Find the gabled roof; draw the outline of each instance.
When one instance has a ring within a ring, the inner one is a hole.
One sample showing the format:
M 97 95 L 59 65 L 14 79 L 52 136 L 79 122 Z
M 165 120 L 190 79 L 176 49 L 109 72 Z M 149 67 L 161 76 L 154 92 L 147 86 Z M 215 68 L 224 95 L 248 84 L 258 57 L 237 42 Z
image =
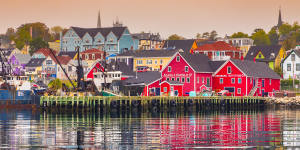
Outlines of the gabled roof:
M 280 79 L 280 76 L 271 69 L 269 67 L 266 63 L 262 62 L 255 62 L 248 60 L 242 60 L 234 59 L 230 59 L 230 61 L 234 63 L 240 70 L 248 76 L 250 77 L 265 78 Z
M 42 66 L 42 64 L 46 58 L 31 58 L 30 60 L 26 65 L 26 67 L 37 67 Z
M 284 62 L 292 53 L 293 51 L 300 59 L 300 49 L 295 49 L 291 51 L 288 53 L 288 55 L 281 61 Z
M 68 56 L 56 56 L 56 57 L 61 64 L 63 65 L 67 65 L 70 61 L 71 59 L 72 61 L 72 58 Z M 52 57 L 51 57 L 55 63 L 58 63 L 56 59 Z
M 225 51 L 242 51 L 233 46 L 223 41 L 218 41 L 216 42 L 215 42 L 211 44 L 204 44 L 200 46 L 199 46 L 194 50 L 197 51 L 216 51 L 220 50 Z
M 179 49 L 175 49 L 167 50 L 161 49 L 163 50 L 135 50 L 125 51 L 125 52 L 118 55 L 119 56 L 126 56 L 130 57 L 128 56 L 139 57 L 171 57 L 177 52 L 181 50 Z
M 90 54 L 95 53 L 104 53 L 104 51 L 97 49 L 90 49 L 86 50 L 82 52 L 81 53 L 81 54 L 85 54 L 90 53 Z
M 187 53 L 183 52 L 185 53 L 180 53 L 180 54 L 193 69 L 197 72 L 213 72 L 213 69 L 211 67 L 210 60 L 206 55 L 202 54 L 193 54 Z
M 159 34 L 144 33 L 136 33 L 131 35 L 133 36 L 133 37 L 140 40 L 146 40 L 157 41 L 161 41 L 160 36 Z
M 98 34 L 96 33 L 101 33 L 104 37 L 105 39 L 110 32 L 111 32 L 115 34 L 118 39 L 120 39 L 120 38 L 124 32 L 127 27 L 116 27 L 100 28 L 85 28 L 75 27 L 71 27 L 81 39 L 87 32 L 91 37 L 95 38 L 94 37 Z
M 194 39 L 190 39 L 186 40 L 168 40 L 164 41 L 163 48 L 164 49 L 182 49 L 187 52 L 189 52 L 192 48 L 193 45 L 195 41 Z
M 260 59 L 256 61 L 274 61 L 278 55 L 280 50 L 282 46 L 280 45 L 267 45 L 265 46 L 251 46 L 245 58 L 245 60 L 249 60 L 253 61 L 256 56 L 257 56 L 259 52 L 261 52 L 265 58 L 264 59 Z
M 44 55 L 45 57 L 52 56 L 53 56 L 50 49 L 48 48 L 42 48 L 38 50 L 33 54 L 40 54 L 40 53 Z M 56 51 L 53 50 L 53 53 L 56 54 Z
M 26 64 L 30 61 L 31 57 L 31 56 L 27 54 L 23 54 L 18 53 L 14 54 L 15 58 L 22 64 Z
M 75 51 L 62 51 L 57 55 L 60 56 L 68 56 L 72 58 L 72 59 L 76 56 L 77 52 Z
M 161 73 L 157 71 L 150 71 L 148 72 L 139 72 L 138 71 L 137 76 L 132 77 L 125 80 L 125 82 L 127 85 L 134 84 L 143 84 L 147 85 L 154 82 L 155 81 L 159 80 L 161 77 Z
M 210 66 L 213 72 L 217 71 L 219 68 L 220 67 L 227 61 L 209 61 Z

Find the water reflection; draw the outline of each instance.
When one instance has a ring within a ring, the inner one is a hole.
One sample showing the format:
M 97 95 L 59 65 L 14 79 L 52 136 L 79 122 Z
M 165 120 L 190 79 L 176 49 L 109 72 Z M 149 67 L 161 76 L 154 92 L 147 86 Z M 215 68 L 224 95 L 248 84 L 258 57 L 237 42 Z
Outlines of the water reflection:
M 49 112 L 34 112 L 30 110 L 0 110 L 0 148 L 18 149 L 23 148 L 67 148 L 106 149 L 129 149 L 196 148 L 255 148 L 259 147 L 268 148 L 279 148 L 283 146 L 299 146 L 300 136 L 300 110 L 276 110 L 254 111 L 207 112 L 198 113 L 192 112 L 178 112 L 174 111 L 163 113 L 158 112 L 146 113 L 128 113 L 108 114 L 85 112 L 83 111 L 75 113 Z

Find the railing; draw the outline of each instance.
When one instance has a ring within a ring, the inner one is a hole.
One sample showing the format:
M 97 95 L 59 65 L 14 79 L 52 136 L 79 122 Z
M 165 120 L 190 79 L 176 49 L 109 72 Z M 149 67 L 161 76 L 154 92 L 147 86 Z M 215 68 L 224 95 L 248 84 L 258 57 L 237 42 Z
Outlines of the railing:
M 213 56 L 212 59 L 214 61 L 227 60 L 231 59 L 230 58 L 230 56 Z

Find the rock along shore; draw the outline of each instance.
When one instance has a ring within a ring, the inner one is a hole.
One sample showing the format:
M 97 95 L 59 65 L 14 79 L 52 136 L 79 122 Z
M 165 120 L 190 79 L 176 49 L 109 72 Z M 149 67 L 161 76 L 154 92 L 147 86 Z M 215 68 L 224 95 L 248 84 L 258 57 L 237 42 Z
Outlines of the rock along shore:
M 298 97 L 286 97 L 278 98 L 280 97 L 272 98 L 267 98 L 266 101 L 267 104 L 285 105 L 288 106 L 300 106 L 300 96 L 296 96 Z

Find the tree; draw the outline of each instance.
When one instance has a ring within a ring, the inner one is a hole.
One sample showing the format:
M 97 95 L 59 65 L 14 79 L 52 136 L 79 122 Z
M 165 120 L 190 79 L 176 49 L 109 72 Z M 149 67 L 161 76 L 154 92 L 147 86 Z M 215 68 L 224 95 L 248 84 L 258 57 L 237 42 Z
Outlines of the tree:
M 210 32 L 209 39 L 212 40 L 216 40 L 218 34 L 216 34 L 218 33 L 214 30 Z
M 202 37 L 203 36 L 199 33 L 196 34 L 196 39 L 201 39 Z
M 277 45 L 278 43 L 279 35 L 277 33 L 275 28 L 273 28 L 269 31 L 268 36 L 272 45 Z
M 167 40 L 181 40 L 185 39 L 185 38 L 176 34 L 172 34 L 174 35 L 170 35 Z
M 57 90 L 62 88 L 62 83 L 60 79 L 55 79 L 51 81 L 50 81 L 48 85 L 48 87 L 56 91 L 57 91 Z
M 210 37 L 210 33 L 209 32 L 205 32 L 202 34 L 202 38 L 208 39 Z
M 271 43 L 269 38 L 265 31 L 262 29 L 258 29 L 260 30 L 255 30 L 254 33 L 253 33 L 251 38 L 254 40 L 254 44 L 257 45 L 270 45 Z
M 55 26 L 51 28 L 51 36 L 52 36 L 54 40 L 59 40 L 60 38 L 60 33 L 64 30 L 63 27 L 59 26 Z
M 247 34 L 242 32 L 238 32 L 233 34 L 232 33 L 231 38 L 247 38 L 250 36 Z
M 280 35 L 288 35 L 293 29 L 294 28 L 290 25 L 286 23 L 285 23 L 281 25 L 279 29 L 279 31 Z
M 34 39 L 30 42 L 29 46 L 30 44 L 30 50 L 29 52 L 31 55 L 36 51 L 41 48 L 49 48 L 49 47 L 48 43 L 44 41 L 41 37 L 39 37 Z
M 15 43 L 17 48 L 21 50 L 22 48 L 23 50 L 24 45 L 28 45 L 31 40 L 31 36 L 29 32 L 29 26 L 21 25 L 23 26 L 21 26 L 17 29 L 16 34 L 13 38 L 13 39 Z
M 282 44 L 285 50 L 289 50 L 295 48 L 297 44 L 296 39 L 296 38 L 292 36 L 292 37 L 285 39 Z

